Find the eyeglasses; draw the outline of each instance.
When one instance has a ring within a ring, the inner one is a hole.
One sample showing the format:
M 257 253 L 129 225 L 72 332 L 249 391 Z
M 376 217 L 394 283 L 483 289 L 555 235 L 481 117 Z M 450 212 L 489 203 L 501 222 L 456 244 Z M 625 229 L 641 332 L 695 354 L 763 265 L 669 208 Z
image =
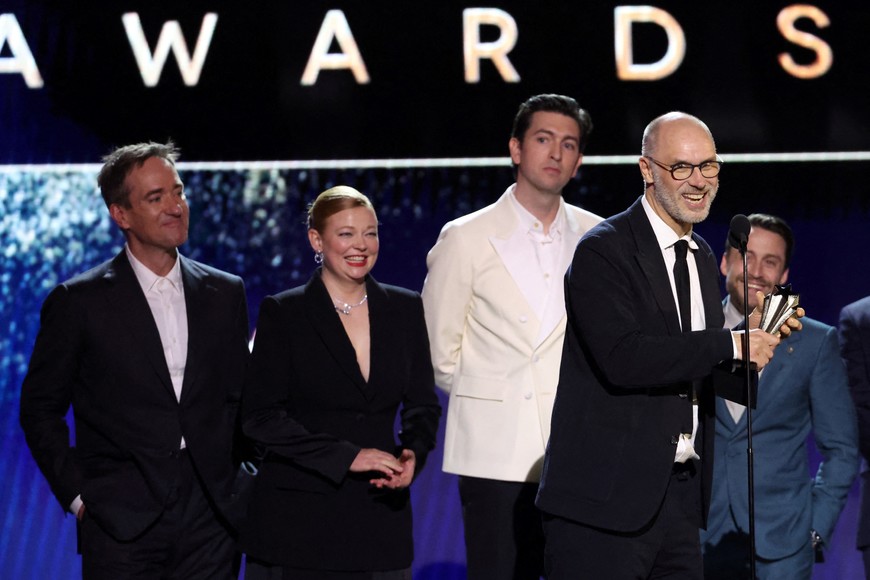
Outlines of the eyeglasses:
M 700 173 L 703 177 L 710 178 L 716 177 L 719 173 L 723 162 L 719 160 L 711 161 L 706 161 L 696 165 L 684 163 L 679 163 L 669 166 L 649 156 L 644 156 L 662 168 L 668 171 L 675 180 L 685 180 L 690 178 L 695 168 L 699 169 Z

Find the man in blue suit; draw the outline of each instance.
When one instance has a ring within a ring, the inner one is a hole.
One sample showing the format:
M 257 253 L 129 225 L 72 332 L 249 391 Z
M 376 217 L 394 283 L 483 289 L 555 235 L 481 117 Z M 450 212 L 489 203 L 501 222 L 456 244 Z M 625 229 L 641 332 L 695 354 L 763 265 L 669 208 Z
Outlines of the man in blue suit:
M 756 408 L 753 412 L 753 430 L 757 573 L 758 579 L 811 579 L 815 550 L 820 550 L 830 538 L 858 468 L 856 412 L 850 399 L 846 373 L 840 356 L 836 329 L 805 317 L 802 332 L 795 333 L 761 374 Z M 708 527 L 701 535 L 706 580 L 746 578 L 749 568 L 749 526 L 747 468 L 747 420 L 744 406 L 717 397 L 713 485 Z M 756 291 L 769 294 L 776 284 L 786 284 L 794 243 L 791 229 L 782 219 L 770 215 L 754 214 L 748 217 L 752 226 L 747 249 L 747 269 L 750 310 L 756 306 Z M 728 248 L 721 259 L 720 270 L 726 276 L 725 327 L 733 327 L 742 320 L 744 298 L 742 260 L 738 251 Z M 806 446 L 807 437 L 811 429 L 823 459 L 815 478 L 810 478 Z

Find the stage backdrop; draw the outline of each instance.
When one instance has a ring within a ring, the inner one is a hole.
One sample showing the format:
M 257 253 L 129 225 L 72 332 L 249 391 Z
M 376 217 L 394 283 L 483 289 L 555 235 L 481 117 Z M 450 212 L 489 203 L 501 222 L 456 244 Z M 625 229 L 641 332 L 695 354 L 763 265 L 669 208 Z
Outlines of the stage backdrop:
M 724 160 L 720 192 L 709 219 L 697 229 L 716 249 L 722 247 L 731 215 L 763 211 L 785 216 L 795 230 L 798 245 L 790 276 L 811 316 L 834 325 L 841 306 L 870 292 L 863 250 L 870 246 L 868 174 L 870 167 L 870 99 L 863 78 L 870 62 L 861 42 L 870 26 L 870 10 L 828 1 L 801 5 L 769 1 L 748 9 L 723 2 L 662 2 L 653 7 L 602 2 L 400 4 L 395 2 L 103 2 L 73 3 L 9 0 L 0 7 L 0 309 L 0 475 L 7 497 L 0 505 L 0 567 L 5 577 L 79 578 L 74 523 L 51 496 L 27 449 L 17 422 L 19 391 L 37 330 L 40 304 L 53 285 L 116 254 L 123 240 L 110 221 L 94 184 L 99 158 L 113 146 L 139 140 L 175 138 L 184 152 L 181 171 L 191 202 L 191 236 L 182 253 L 245 277 L 253 325 L 261 297 L 304 282 L 314 268 L 303 225 L 305 207 L 323 188 L 349 183 L 373 197 L 381 223 L 381 255 L 374 273 L 379 280 L 420 290 L 425 274 L 425 257 L 443 223 L 494 201 L 513 179 L 506 155 L 511 122 L 518 104 L 533 93 L 560 92 L 574 96 L 590 111 L 596 126 L 581 173 L 566 189 L 566 198 L 606 217 L 625 208 L 643 191 L 636 163 L 643 126 L 656 115 L 675 108 L 692 112 L 709 122 Z M 414 487 L 416 578 L 464 578 L 461 519 L 454 477 L 441 474 L 439 449 Z M 817 578 L 859 578 L 860 562 L 855 548 L 856 486 Z

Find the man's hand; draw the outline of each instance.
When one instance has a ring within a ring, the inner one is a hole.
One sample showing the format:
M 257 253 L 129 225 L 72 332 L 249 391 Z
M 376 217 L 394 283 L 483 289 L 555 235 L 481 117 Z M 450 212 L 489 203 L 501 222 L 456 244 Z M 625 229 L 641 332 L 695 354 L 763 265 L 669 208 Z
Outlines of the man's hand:
M 779 328 L 779 334 L 781 338 L 787 338 L 793 332 L 799 332 L 802 328 L 802 324 L 799 319 L 805 316 L 805 311 L 802 307 L 798 307 L 794 315 L 786 320 L 786 322 Z
M 750 330 L 749 337 L 749 352 L 750 362 L 755 363 L 760 371 L 770 360 L 773 356 L 775 347 L 780 343 L 780 339 L 757 328 Z M 739 336 L 741 343 L 740 355 L 742 358 L 742 342 L 744 339 L 744 334 L 740 332 Z
M 792 332 L 796 332 L 802 330 L 802 324 L 799 319 L 805 316 L 805 310 L 799 306 L 794 315 L 786 320 L 786 321 L 780 328 L 777 335 L 782 338 L 787 338 Z M 749 327 L 751 331 L 760 328 L 761 316 L 762 313 L 761 308 L 764 303 L 765 295 L 760 291 L 756 291 L 756 301 L 757 305 L 753 310 L 749 317 Z

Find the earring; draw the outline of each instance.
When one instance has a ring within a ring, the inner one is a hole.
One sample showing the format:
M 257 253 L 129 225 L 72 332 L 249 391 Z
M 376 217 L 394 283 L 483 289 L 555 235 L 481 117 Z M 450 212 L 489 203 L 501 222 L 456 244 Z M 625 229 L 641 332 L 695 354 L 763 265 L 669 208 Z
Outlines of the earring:
M 322 264 L 323 260 L 323 253 L 321 252 L 315 252 L 314 256 L 314 260 L 316 264 Z

